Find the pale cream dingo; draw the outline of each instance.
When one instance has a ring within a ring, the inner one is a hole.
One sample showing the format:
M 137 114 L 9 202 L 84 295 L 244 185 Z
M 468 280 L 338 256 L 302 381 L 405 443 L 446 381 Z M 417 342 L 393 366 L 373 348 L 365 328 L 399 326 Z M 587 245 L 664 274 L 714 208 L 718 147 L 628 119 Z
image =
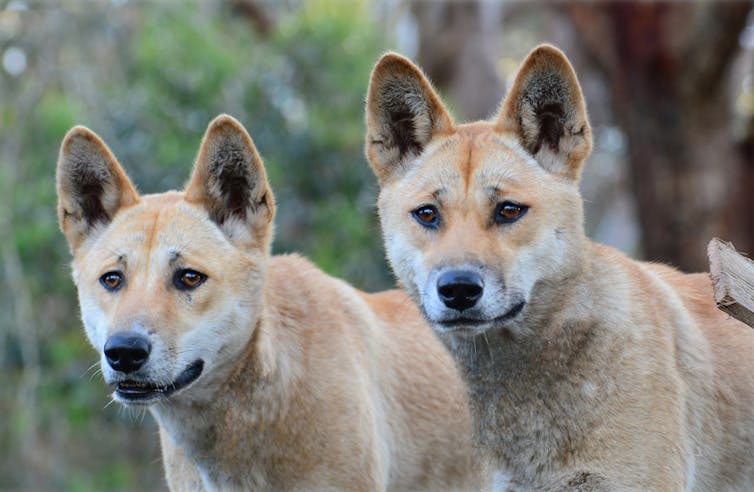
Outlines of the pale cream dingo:
M 471 462 L 471 428 L 465 391 L 453 362 L 408 298 L 398 291 L 369 295 L 325 274 L 299 256 L 270 256 L 274 203 L 261 159 L 244 128 L 230 116 L 220 116 L 208 126 L 186 191 L 140 196 L 105 144 L 87 128 L 76 127 L 67 134 L 61 148 L 57 176 L 60 224 L 73 252 L 73 276 L 78 289 L 82 318 L 90 341 L 100 353 L 105 381 L 114 386 L 114 399 L 126 405 L 146 405 L 159 423 L 167 482 L 173 490 L 422 490 L 473 489 L 476 478 Z
M 456 125 L 419 69 L 396 53 L 383 56 L 373 71 L 367 99 L 366 154 L 380 182 L 379 208 L 387 254 L 396 274 L 458 361 L 470 390 L 474 436 L 486 471 L 488 486 L 497 490 L 585 490 L 698 491 L 754 490 L 754 330 L 716 310 L 708 275 L 685 275 L 667 266 L 633 261 L 617 251 L 590 242 L 584 235 L 582 201 L 578 188 L 580 170 L 591 149 L 591 133 L 579 83 L 565 55 L 549 45 L 536 48 L 524 62 L 497 116 L 491 121 Z

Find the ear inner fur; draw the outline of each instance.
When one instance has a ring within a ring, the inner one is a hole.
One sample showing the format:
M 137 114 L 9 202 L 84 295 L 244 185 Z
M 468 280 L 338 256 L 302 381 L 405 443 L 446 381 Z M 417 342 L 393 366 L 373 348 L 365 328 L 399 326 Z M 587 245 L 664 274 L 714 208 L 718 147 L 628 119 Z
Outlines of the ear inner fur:
M 564 54 L 556 48 L 548 45 L 543 45 L 534 49 L 523 63 L 512 87 L 504 101 L 498 120 L 500 130 L 513 132 L 520 139 L 523 146 L 546 170 L 577 180 L 583 162 L 591 151 L 591 132 L 581 89 L 573 69 Z
M 419 155 L 427 144 L 436 133 L 448 131 L 452 126 L 452 120 L 422 71 L 407 59 L 395 53 L 388 53 L 379 60 L 373 70 L 368 91 L 366 107 L 367 123 L 366 154 L 375 172 L 381 180 L 385 179 L 411 159 Z
M 132 205 L 138 202 L 138 194 L 118 162 L 104 142 L 90 130 L 82 126 L 77 126 L 69 131 L 62 143 L 57 167 L 58 215 L 60 226 L 73 250 L 100 225 L 109 223 L 120 208 Z
M 401 80 L 397 80 L 383 85 L 380 96 L 383 102 L 384 114 L 384 124 L 389 129 L 393 144 L 397 146 L 401 157 L 410 154 L 416 155 L 420 153 L 423 147 L 422 142 L 426 139 L 425 135 L 431 131 L 432 119 L 426 100 L 415 85 Z
M 234 214 L 245 221 L 247 213 L 247 207 L 254 205 L 250 198 L 252 175 L 244 159 L 243 150 L 236 147 L 228 146 L 219 150 L 210 164 L 211 168 L 207 177 L 218 180 L 215 186 L 219 186 L 219 193 L 221 200 L 216 204 L 218 209 L 213 212 L 214 218 L 217 222 L 221 223 Z M 212 186 L 208 180 L 207 187 Z
M 543 143 L 547 144 L 551 150 L 557 152 L 560 138 L 563 133 L 563 124 L 564 112 L 561 105 L 555 104 L 545 104 L 536 112 L 537 124 L 539 131 L 534 144 L 529 151 L 535 155 L 539 152 Z
M 238 121 L 227 115 L 221 115 L 211 122 L 206 132 L 201 145 L 192 177 L 186 189 L 186 201 L 199 203 L 206 208 L 211 218 L 232 237 L 239 236 L 234 233 L 235 223 L 240 222 L 247 227 L 266 226 L 271 222 L 274 212 L 274 204 L 261 158 L 246 130 Z

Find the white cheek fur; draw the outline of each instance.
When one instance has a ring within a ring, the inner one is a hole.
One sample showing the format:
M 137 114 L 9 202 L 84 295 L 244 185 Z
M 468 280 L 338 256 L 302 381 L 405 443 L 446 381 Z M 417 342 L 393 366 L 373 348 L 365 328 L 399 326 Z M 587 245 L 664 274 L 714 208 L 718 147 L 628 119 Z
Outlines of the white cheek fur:
M 108 332 L 108 322 L 104 312 L 99 306 L 97 302 L 93 300 L 83 296 L 79 292 L 79 300 L 83 324 L 88 338 L 93 347 L 99 352 L 103 351 Z
M 510 268 L 509 279 L 510 287 L 524 294 L 528 302 L 530 298 L 532 289 L 538 280 L 545 278 L 559 271 L 565 262 L 566 254 L 566 247 L 561 244 L 553 230 L 545 239 L 532 242 L 530 246 L 521 250 Z
M 222 317 L 198 320 L 195 326 L 182 335 L 177 342 L 177 365 L 182 366 L 187 366 L 200 357 L 205 363 L 205 368 L 209 369 L 213 367 L 213 362 L 220 358 L 227 360 L 235 360 L 227 355 L 227 351 L 240 351 L 244 349 L 251 335 L 251 321 L 247 319 L 249 314 L 240 313 L 230 308 Z
M 424 265 L 423 257 L 420 251 L 416 249 L 411 245 L 400 234 L 390 234 L 385 237 L 386 250 L 389 261 L 396 275 L 401 283 L 412 293 L 416 295 L 422 295 L 421 291 L 427 280 L 428 272 Z M 383 230 L 390 230 L 384 227 Z

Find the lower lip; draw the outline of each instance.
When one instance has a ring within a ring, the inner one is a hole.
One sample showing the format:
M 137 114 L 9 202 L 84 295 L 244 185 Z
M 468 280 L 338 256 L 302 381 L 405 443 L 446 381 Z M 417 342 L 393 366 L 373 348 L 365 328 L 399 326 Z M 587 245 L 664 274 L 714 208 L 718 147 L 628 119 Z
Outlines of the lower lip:
M 499 317 L 487 320 L 483 319 L 462 318 L 458 318 L 451 320 L 438 322 L 437 324 L 449 330 L 460 330 L 465 328 L 469 328 L 481 326 L 496 325 L 500 323 L 508 321 L 516 317 L 523 309 L 525 305 L 525 301 L 523 301 L 513 306 L 508 312 Z
M 190 365 L 170 384 L 163 386 L 158 386 L 140 387 L 125 385 L 119 382 L 116 386 L 115 394 L 122 400 L 126 402 L 139 402 L 144 403 L 168 397 L 174 393 L 188 386 L 199 378 L 203 370 L 203 361 L 200 359 Z

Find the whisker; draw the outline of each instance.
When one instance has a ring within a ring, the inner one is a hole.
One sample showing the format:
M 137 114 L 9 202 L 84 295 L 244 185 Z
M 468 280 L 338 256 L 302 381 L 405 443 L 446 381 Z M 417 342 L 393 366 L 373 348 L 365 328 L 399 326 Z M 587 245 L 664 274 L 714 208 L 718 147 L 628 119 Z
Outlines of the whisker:
M 90 383 L 96 376 L 103 376 L 101 367 L 99 367 L 90 375 L 89 379 Z
M 494 364 L 494 357 L 492 353 L 492 346 L 491 348 L 487 335 L 487 331 L 483 332 L 484 339 L 486 344 L 488 353 L 490 360 L 490 362 Z
M 85 375 L 86 377 L 87 373 L 99 365 L 99 360 L 97 360 L 92 364 L 84 371 L 82 373 L 79 377 L 79 379 L 82 379 Z

